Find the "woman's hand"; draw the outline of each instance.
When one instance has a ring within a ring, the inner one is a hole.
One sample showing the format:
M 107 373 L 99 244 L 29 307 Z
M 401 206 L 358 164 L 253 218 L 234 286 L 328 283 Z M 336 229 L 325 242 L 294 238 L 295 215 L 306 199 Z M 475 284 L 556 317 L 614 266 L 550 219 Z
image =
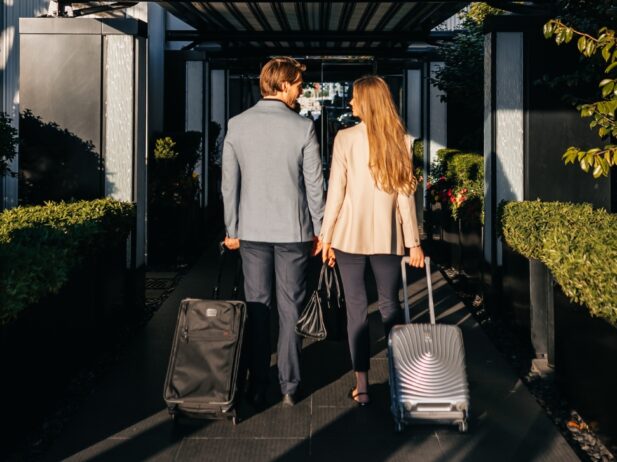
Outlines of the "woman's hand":
M 224 241 L 224 245 L 230 250 L 237 250 L 240 246 L 240 240 L 236 238 L 233 238 L 225 237 Z
M 419 246 L 410 248 L 409 261 L 410 266 L 418 268 L 424 267 L 424 254 L 422 248 Z
M 330 267 L 334 267 L 336 258 L 334 252 L 329 243 L 322 243 L 322 260 L 325 264 L 327 262 L 328 266 Z

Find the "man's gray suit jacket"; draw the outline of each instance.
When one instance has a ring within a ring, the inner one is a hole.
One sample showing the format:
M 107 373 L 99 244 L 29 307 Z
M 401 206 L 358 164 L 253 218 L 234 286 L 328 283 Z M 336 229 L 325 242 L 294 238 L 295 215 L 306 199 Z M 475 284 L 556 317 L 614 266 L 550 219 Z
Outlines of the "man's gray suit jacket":
M 313 121 L 297 114 L 281 101 L 273 99 L 262 99 L 253 107 L 229 120 L 222 156 L 222 189 L 225 223 L 229 237 L 250 241 L 274 243 L 308 242 L 320 232 L 324 209 L 323 177 L 319 146 L 316 136 Z

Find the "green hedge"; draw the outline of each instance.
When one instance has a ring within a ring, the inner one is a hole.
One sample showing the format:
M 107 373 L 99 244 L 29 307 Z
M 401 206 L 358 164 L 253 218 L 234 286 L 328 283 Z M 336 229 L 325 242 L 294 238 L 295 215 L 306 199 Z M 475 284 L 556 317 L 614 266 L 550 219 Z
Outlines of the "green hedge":
M 16 317 L 21 310 L 48 294 L 57 292 L 68 280 L 70 272 L 75 268 L 89 255 L 93 255 L 125 240 L 133 226 L 134 220 L 134 208 L 132 204 L 119 202 L 111 199 L 101 199 L 92 201 L 83 201 L 71 203 L 48 203 L 42 206 L 20 207 L 3 211 L 0 215 L 0 306 L 0 326 Z
M 499 211 L 501 234 L 505 242 L 516 251 L 528 258 L 540 260 L 548 267 L 566 295 L 573 301 L 587 306 L 592 315 L 601 317 L 617 327 L 617 216 L 602 209 L 595 210 L 588 204 L 530 201 L 532 202 L 512 202 L 501 205 Z

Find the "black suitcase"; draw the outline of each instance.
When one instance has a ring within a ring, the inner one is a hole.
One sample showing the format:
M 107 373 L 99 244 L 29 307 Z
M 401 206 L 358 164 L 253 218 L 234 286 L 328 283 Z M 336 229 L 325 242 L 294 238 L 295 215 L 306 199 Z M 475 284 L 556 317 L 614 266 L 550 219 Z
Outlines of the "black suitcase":
M 236 404 L 238 385 L 238 373 L 240 369 L 240 356 L 247 314 L 245 302 L 239 301 L 207 300 L 187 298 L 181 301 L 164 388 L 164 399 L 173 418 L 180 416 L 196 418 L 232 418 L 234 425 L 237 421 Z

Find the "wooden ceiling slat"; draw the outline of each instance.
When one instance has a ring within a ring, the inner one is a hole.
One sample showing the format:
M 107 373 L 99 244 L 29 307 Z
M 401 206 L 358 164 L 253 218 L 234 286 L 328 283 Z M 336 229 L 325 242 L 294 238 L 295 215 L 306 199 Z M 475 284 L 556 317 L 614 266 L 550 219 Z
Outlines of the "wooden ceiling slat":
M 227 20 L 215 7 L 208 2 L 195 2 L 195 8 L 199 10 L 200 6 L 201 6 L 206 14 L 211 17 L 217 22 L 225 29 L 233 29 L 236 27 L 232 23 Z
M 246 17 L 239 9 L 235 2 L 224 2 L 224 6 L 233 17 L 243 26 L 245 30 L 250 31 L 254 31 L 255 29 L 248 19 Z
M 325 30 L 337 30 L 338 24 L 339 24 L 343 8 L 343 3 L 338 2 L 330 4 L 330 13 L 328 21 L 328 26 Z
M 362 30 L 366 30 L 368 24 L 371 19 L 375 16 L 376 12 L 380 5 L 378 2 L 370 2 L 365 9 L 359 22 L 357 29 Z
M 338 31 L 343 31 L 347 30 L 351 18 L 356 4 L 348 2 L 344 4 L 340 19 L 338 26 Z
M 259 22 L 261 26 L 264 31 L 273 31 L 272 27 L 268 21 L 260 5 L 256 2 L 249 2 L 248 5 L 251 10 L 253 14 Z M 274 46 L 281 47 L 281 42 L 274 42 Z
M 277 13 L 274 9 L 272 3 L 261 3 L 259 5 L 267 21 L 273 29 L 271 30 L 281 31 L 284 26 L 281 22 L 279 17 Z
M 392 30 L 394 31 L 409 30 L 414 30 L 419 29 L 418 25 L 419 23 L 416 18 L 421 15 L 422 15 L 428 10 L 433 10 L 435 5 L 428 3 L 416 3 L 412 9 L 404 16 Z
M 295 5 L 295 10 L 298 17 L 299 25 L 300 25 L 300 29 L 305 31 L 309 30 L 308 15 L 305 2 L 301 1 L 297 1 L 294 5 Z M 306 42 L 304 42 L 304 46 L 308 46 Z
M 408 41 L 430 33 L 431 29 L 451 15 L 465 3 L 453 0 L 431 1 L 327 1 L 322 0 L 269 2 L 256 0 L 244 2 L 224 1 L 191 1 L 184 2 L 161 2 L 165 8 L 202 32 L 194 41 L 218 41 L 224 48 L 233 43 L 256 44 L 263 47 L 268 41 L 268 48 L 283 49 L 286 43 L 292 53 L 294 49 L 308 49 L 312 47 L 322 49 L 342 49 L 346 46 L 376 48 L 396 47 L 400 50 L 405 48 Z M 173 37 L 182 37 L 180 30 Z
M 401 3 L 391 3 L 389 4 L 382 4 L 379 11 L 375 18 L 376 22 L 374 25 L 375 21 L 371 21 L 367 26 L 368 30 L 378 31 L 382 31 L 385 26 L 401 7 Z M 384 7 L 385 11 L 381 9 Z
M 319 18 L 320 20 L 320 30 L 324 31 L 328 29 L 328 23 L 332 10 L 332 6 L 331 2 L 321 1 L 320 4 Z
M 297 16 L 295 3 L 282 3 L 281 5 L 290 25 L 290 30 L 301 30 L 299 20 Z
M 294 3 L 296 15 L 297 14 L 300 27 L 301 30 L 309 30 L 308 15 L 305 2 L 301 1 L 298 1 Z
M 360 21 L 363 16 L 363 13 L 366 9 L 369 6 L 370 2 L 356 2 L 354 6 L 354 10 L 352 15 L 347 26 L 347 30 L 359 30 L 358 26 Z
M 280 3 L 276 2 L 271 2 L 270 5 L 276 16 L 281 26 L 282 30 L 286 31 L 290 31 L 291 27 L 287 18 L 285 11 Z

